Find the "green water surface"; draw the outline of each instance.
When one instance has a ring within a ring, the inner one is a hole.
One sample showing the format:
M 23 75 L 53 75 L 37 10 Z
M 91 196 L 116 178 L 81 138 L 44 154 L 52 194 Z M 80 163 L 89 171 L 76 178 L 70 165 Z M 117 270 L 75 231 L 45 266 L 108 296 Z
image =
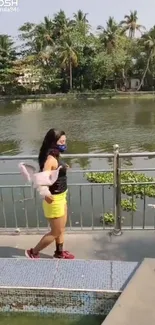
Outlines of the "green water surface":
M 79 315 L 81 316 L 73 315 L 55 315 L 45 316 L 24 314 L 13 314 L 5 315 L 1 314 L 0 317 L 0 325 L 52 325 L 87 325 L 85 324 L 94 325 L 101 325 L 105 317 L 101 316 L 85 316 Z

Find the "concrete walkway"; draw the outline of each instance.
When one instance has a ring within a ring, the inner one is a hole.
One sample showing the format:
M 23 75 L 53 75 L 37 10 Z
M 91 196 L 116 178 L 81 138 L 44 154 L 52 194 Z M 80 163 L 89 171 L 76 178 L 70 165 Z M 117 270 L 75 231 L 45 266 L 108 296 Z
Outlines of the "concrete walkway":
M 77 259 L 115 260 L 134 261 L 141 261 L 145 258 L 155 258 L 155 231 L 151 231 L 128 231 L 124 232 L 122 236 L 116 237 L 110 237 L 105 231 L 95 232 L 96 231 L 87 233 L 83 232 L 79 233 L 75 232 L 75 233 L 66 234 L 65 241 L 65 249 L 69 250 L 75 255 Z M 39 235 L 24 235 L 0 235 L 0 257 L 17 257 L 24 256 L 25 249 L 32 247 L 40 240 L 41 236 Z M 54 244 L 49 247 L 43 251 L 42 257 L 49 258 L 52 256 L 55 248 Z

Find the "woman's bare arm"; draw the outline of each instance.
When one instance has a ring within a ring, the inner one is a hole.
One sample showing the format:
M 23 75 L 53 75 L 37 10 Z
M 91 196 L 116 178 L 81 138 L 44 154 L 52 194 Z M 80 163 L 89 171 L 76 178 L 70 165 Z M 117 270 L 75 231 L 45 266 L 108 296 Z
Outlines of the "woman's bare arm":
M 44 166 L 44 171 L 48 171 L 55 170 L 58 168 L 58 164 L 57 160 L 53 157 L 52 156 L 48 156 Z
M 48 156 L 44 166 L 44 169 L 42 170 L 47 171 L 56 170 L 58 168 L 58 164 L 57 160 L 53 157 L 52 156 Z M 52 194 L 50 197 L 45 197 L 45 201 L 50 204 L 51 202 L 52 204 L 53 200 Z

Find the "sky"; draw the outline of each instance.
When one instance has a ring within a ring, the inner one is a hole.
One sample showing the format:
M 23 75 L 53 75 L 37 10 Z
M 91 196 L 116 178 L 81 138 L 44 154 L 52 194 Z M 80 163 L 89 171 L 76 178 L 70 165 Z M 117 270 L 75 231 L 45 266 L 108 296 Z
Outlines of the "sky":
M 129 0 L 124 0 L 64 0 L 0 0 L 0 34 L 8 34 L 11 36 L 16 37 L 18 34 L 18 28 L 27 21 L 37 23 L 41 22 L 44 16 L 48 16 L 52 17 L 54 13 L 58 12 L 61 9 L 65 11 L 67 16 L 71 17 L 73 13 L 77 12 L 80 8 L 83 12 L 88 13 L 89 20 L 94 30 L 99 24 L 104 26 L 109 16 L 113 16 L 118 22 L 123 19 L 125 14 L 127 14 L 132 10 L 138 10 L 139 23 L 143 25 L 148 29 L 154 25 L 155 25 L 155 0 Z M 19 5 L 19 11 L 13 12 L 6 12 L 2 11 L 3 5 L 5 1 L 18 1 Z

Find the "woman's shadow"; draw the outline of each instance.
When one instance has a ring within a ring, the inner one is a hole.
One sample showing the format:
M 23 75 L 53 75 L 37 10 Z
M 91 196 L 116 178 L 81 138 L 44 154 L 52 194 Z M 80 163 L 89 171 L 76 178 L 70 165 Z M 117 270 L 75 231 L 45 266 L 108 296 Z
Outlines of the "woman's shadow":
M 21 258 L 25 257 L 25 250 L 18 248 L 6 246 L 1 246 L 0 249 L 0 258 L 16 258 L 21 257 Z M 52 259 L 52 256 L 44 254 L 40 254 L 41 259 L 42 258 L 46 258 L 47 260 L 47 258 Z

